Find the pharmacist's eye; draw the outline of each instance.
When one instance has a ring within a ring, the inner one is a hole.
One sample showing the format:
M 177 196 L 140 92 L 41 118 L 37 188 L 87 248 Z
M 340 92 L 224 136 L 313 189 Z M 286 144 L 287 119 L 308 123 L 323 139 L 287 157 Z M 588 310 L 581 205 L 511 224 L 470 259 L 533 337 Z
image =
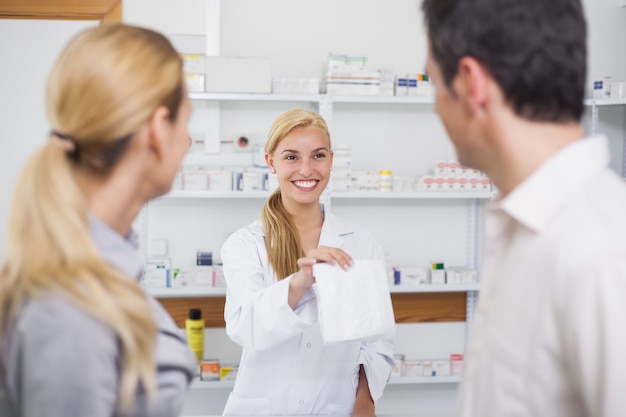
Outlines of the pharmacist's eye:
M 285 158 L 285 160 L 296 160 L 296 156 L 294 155 L 286 155 Z
M 323 153 L 319 153 L 315 155 L 314 158 L 316 159 L 325 158 L 326 156 L 327 155 Z

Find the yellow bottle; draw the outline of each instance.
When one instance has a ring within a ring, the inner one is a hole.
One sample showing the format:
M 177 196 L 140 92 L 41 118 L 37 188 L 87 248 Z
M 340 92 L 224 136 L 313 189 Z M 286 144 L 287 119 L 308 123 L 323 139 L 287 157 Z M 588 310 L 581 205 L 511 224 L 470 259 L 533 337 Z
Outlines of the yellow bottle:
M 185 323 L 187 342 L 189 347 L 196 356 L 198 363 L 201 364 L 204 354 L 204 321 L 202 318 L 202 314 L 200 309 L 189 309 L 189 318 L 187 318 Z

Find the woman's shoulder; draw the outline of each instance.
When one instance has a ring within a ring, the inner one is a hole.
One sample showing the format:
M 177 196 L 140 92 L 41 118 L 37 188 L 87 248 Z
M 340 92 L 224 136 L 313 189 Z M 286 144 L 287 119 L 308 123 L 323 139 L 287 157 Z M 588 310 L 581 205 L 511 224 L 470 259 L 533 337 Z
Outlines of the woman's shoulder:
M 325 222 L 328 222 L 329 224 L 336 233 L 340 235 L 354 234 L 358 236 L 364 236 L 373 237 L 372 232 L 367 228 L 355 222 L 347 220 L 332 213 L 327 213 L 325 216 Z
M 257 219 L 246 226 L 240 228 L 230 234 L 226 239 L 222 248 L 228 248 L 244 246 L 257 246 L 262 242 L 264 246 L 265 235 L 261 221 Z
M 98 346 L 100 351 L 108 351 L 113 355 L 117 350 L 116 338 L 113 330 L 76 304 L 63 296 L 51 293 L 39 296 L 25 303 L 21 310 L 12 334 L 17 344 L 26 343 L 31 346 L 40 345 L 52 346 L 52 342 L 58 340 L 66 340 L 65 344 L 81 345 L 84 340 L 86 344 L 94 344 Z

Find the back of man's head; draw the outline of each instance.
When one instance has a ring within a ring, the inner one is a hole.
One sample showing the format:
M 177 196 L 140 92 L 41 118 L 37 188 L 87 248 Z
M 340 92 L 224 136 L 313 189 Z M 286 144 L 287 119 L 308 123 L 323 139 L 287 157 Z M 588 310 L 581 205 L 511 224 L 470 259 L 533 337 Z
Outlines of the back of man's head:
M 432 57 L 440 67 L 444 83 L 449 87 L 456 74 L 459 59 L 465 56 L 471 56 L 480 62 L 498 83 L 507 101 L 516 114 L 529 120 L 559 122 L 579 121 L 582 116 L 586 74 L 586 24 L 580 0 L 424 0 L 422 4 Z

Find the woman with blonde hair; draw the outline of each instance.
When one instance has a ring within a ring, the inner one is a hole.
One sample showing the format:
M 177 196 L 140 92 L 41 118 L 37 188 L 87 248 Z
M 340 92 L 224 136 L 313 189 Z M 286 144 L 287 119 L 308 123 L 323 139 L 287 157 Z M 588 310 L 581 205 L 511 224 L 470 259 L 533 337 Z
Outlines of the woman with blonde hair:
M 187 126 L 191 111 L 183 76 L 181 59 L 166 38 L 152 30 L 113 23 L 85 31 L 74 37 L 60 54 L 49 76 L 47 88 L 47 111 L 52 130 L 48 142 L 30 158 L 19 179 L 10 211 L 6 259 L 0 273 L 0 416 L 9 417 L 179 416 L 183 395 L 195 371 L 195 361 L 180 331 L 166 311 L 143 291 L 138 280 L 143 268 L 131 224 L 146 202 L 167 192 L 189 146 Z
M 333 157 L 328 128 L 322 117 L 314 111 L 295 109 L 281 114 L 272 125 L 265 148 L 265 159 L 272 173 L 276 174 L 279 186 L 265 204 L 260 219 L 232 234 L 223 245 L 221 253 L 227 285 L 225 312 L 226 330 L 229 337 L 243 348 L 237 379 L 224 411 L 224 415 L 331 415 L 374 416 L 376 400 L 381 396 L 393 364 L 392 340 L 384 338 L 324 346 L 317 320 L 317 299 L 313 288 L 312 265 L 317 262 L 333 263 L 347 270 L 353 263 L 353 259 L 384 259 L 383 250 L 369 231 L 338 218 L 325 210 L 318 200 L 329 181 Z

